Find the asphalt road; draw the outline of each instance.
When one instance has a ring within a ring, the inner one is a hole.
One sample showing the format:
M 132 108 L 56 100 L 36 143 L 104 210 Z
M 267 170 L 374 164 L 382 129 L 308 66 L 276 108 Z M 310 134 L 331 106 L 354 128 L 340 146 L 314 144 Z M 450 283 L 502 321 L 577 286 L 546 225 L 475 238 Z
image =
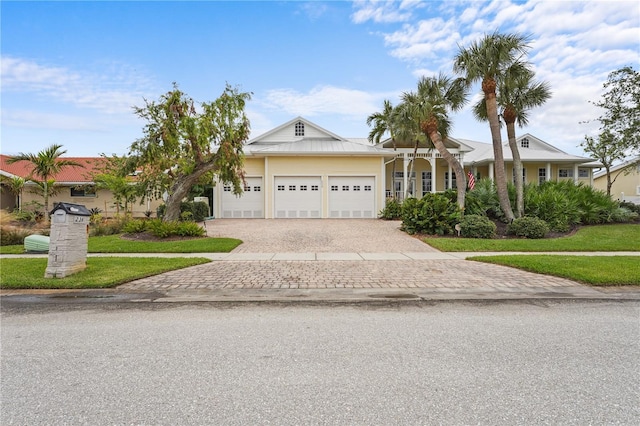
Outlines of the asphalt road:
M 111 424 L 182 425 L 200 424 L 233 425 L 264 424 L 295 425 L 534 424 L 640 424 L 640 302 L 572 302 L 535 301 L 488 303 L 479 302 L 366 305 L 273 305 L 83 304 L 3 306 L 1 317 L 1 425 Z

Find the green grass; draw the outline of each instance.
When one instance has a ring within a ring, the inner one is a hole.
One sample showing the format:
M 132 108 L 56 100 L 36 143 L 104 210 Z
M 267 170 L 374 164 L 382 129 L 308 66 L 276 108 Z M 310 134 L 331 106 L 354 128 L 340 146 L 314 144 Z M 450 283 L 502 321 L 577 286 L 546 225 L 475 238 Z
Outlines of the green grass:
M 0 289 L 71 289 L 104 288 L 113 287 L 133 280 L 187 267 L 209 262 L 207 258 L 141 258 L 102 257 L 100 258 L 87 258 L 87 269 L 64 278 L 44 278 L 48 258 L 28 258 L 0 259 Z
M 460 238 L 423 238 L 424 242 L 439 250 L 447 252 L 521 251 L 525 252 L 586 251 L 640 251 L 640 224 L 618 224 L 614 225 L 590 226 L 579 229 L 576 234 L 566 237 L 542 239 L 482 239 Z
M 599 286 L 606 286 L 629 285 L 640 286 L 640 257 L 634 256 L 576 256 L 554 255 L 502 255 L 498 256 L 482 256 L 468 258 L 471 260 L 508 266 L 536 273 L 561 277 L 588 284 Z
M 185 240 L 167 241 L 133 241 L 120 238 L 120 235 L 109 235 L 111 236 L 90 237 L 88 240 L 88 253 L 216 253 L 220 252 L 224 253 L 229 252 L 242 243 L 241 240 L 229 238 L 201 238 Z M 23 245 L 0 246 L 0 254 L 20 254 L 24 252 Z

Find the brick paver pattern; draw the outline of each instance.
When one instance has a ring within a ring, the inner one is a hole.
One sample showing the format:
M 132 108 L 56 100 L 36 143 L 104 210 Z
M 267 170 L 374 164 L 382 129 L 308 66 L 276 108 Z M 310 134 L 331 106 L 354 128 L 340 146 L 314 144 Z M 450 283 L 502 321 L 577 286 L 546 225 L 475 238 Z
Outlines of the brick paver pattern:
M 217 261 L 138 280 L 119 287 L 120 290 L 129 291 L 185 289 L 309 289 L 338 288 L 470 288 L 490 288 L 501 289 L 553 287 L 583 287 L 578 283 L 565 279 L 526 272 L 506 267 L 462 260 L 386 260 L 379 261 Z

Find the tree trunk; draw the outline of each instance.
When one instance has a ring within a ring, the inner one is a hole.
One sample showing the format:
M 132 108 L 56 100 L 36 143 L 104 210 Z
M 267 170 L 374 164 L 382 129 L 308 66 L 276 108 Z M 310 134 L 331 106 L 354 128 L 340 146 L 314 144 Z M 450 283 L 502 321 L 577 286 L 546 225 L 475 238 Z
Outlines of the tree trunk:
M 524 216 L 523 181 L 522 163 L 519 151 L 516 141 L 515 126 L 515 121 L 509 120 L 506 124 L 509 145 L 512 153 L 515 178 L 516 198 L 516 217 L 520 217 Z
M 182 201 L 188 194 L 190 190 L 202 175 L 212 170 L 216 167 L 214 159 L 210 162 L 198 164 L 190 175 L 181 175 L 176 178 L 171 188 L 171 191 L 166 202 L 166 210 L 163 219 L 166 222 L 178 220 L 180 217 L 180 205 Z
M 438 151 L 448 164 L 453 170 L 456 176 L 457 198 L 457 202 L 461 210 L 464 210 L 465 205 L 466 187 L 467 182 L 463 167 L 456 157 L 448 151 L 443 142 L 440 134 L 432 129 L 430 131 L 429 137 Z
M 504 160 L 500 130 L 500 125 L 497 110 L 497 104 L 495 91 L 491 92 L 485 92 L 485 99 L 492 138 L 495 166 L 495 180 L 500 206 L 508 221 L 511 222 L 515 217 L 510 204 L 507 187 Z

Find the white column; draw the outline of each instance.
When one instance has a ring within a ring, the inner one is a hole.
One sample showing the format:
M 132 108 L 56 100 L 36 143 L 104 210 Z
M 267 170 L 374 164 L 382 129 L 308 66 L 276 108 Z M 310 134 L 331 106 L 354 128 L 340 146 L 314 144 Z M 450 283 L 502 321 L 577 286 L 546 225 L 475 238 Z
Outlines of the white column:
M 579 169 L 578 164 L 574 164 L 574 183 L 576 183 L 577 184 L 579 180 Z
M 590 184 L 590 186 L 593 187 L 594 181 L 593 170 L 591 167 L 589 170 Z
M 404 201 L 405 197 L 406 192 L 407 194 L 408 182 L 408 164 L 409 162 L 407 152 L 403 153 L 403 189 L 402 198 Z M 395 182 L 395 178 L 394 176 L 394 180 Z
M 492 182 L 494 179 L 494 163 L 489 163 L 488 168 L 489 178 Z
M 452 169 L 450 165 L 448 167 L 448 177 L 449 175 L 448 184 L 448 188 L 446 189 L 452 189 Z
M 547 181 L 551 181 L 552 180 L 551 171 L 551 164 L 552 163 L 548 162 L 546 164 L 546 179 Z
M 436 193 L 436 183 L 437 185 L 436 169 L 435 165 L 437 160 L 433 157 L 432 156 L 429 160 L 429 161 L 431 168 L 432 184 L 432 188 L 431 193 Z
M 264 195 L 263 193 L 264 201 L 263 210 L 265 219 L 269 218 L 273 218 L 273 204 L 271 199 L 273 180 L 269 175 L 269 166 L 268 157 L 264 157 L 264 175 L 263 179 Z

